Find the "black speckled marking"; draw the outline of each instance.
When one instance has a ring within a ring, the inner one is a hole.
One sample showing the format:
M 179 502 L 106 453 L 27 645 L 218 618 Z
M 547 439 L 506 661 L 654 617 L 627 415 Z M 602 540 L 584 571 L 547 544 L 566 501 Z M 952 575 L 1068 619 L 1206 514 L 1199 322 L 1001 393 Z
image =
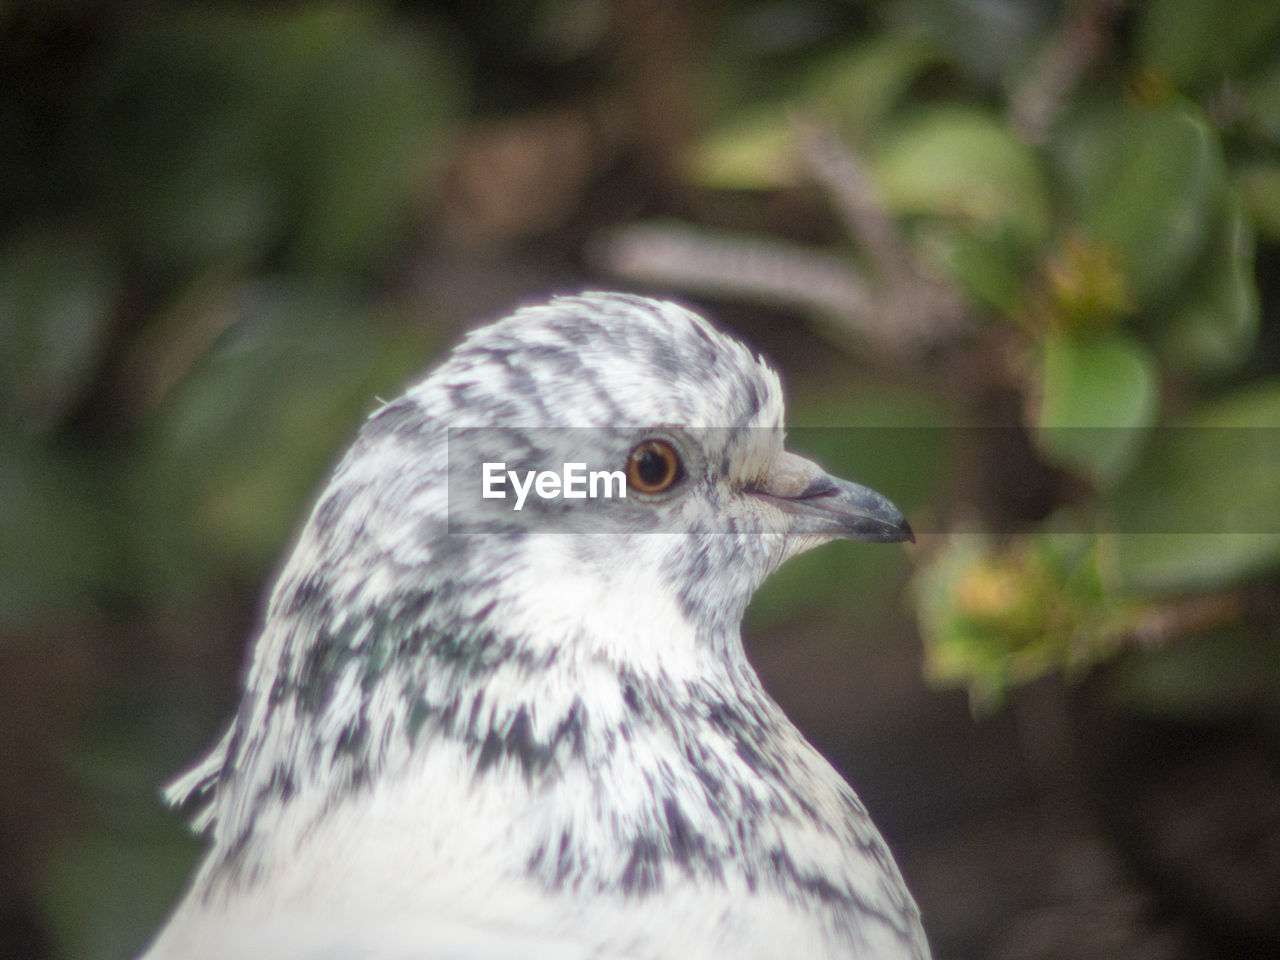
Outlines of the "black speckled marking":
M 699 866 L 708 867 L 714 875 L 719 876 L 721 872 L 719 861 L 709 855 L 707 842 L 704 836 L 697 832 L 690 821 L 673 798 L 668 797 L 663 800 L 663 808 L 672 860 L 692 877 Z
M 654 893 L 661 887 L 663 856 L 657 844 L 651 837 L 639 836 L 632 840 L 630 856 L 621 876 L 620 885 L 623 892 L 633 895 L 644 895 Z
M 529 714 L 525 707 L 519 708 L 504 734 L 490 729 L 480 743 L 476 758 L 476 775 L 482 775 L 504 759 L 515 761 L 530 782 L 546 774 L 557 762 L 561 749 L 566 749 L 570 757 L 581 757 L 583 745 L 583 709 L 580 702 L 575 704 L 545 742 L 535 739 Z

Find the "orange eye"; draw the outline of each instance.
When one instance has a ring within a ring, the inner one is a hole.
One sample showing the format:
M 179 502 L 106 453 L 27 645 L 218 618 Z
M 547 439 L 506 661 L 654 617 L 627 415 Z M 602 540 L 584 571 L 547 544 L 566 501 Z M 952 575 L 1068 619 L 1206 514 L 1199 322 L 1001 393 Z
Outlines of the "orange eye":
M 679 455 L 673 446 L 665 440 L 651 439 L 640 443 L 631 451 L 627 463 L 626 473 L 629 485 L 638 493 L 652 495 L 664 492 L 672 487 L 684 475 Z

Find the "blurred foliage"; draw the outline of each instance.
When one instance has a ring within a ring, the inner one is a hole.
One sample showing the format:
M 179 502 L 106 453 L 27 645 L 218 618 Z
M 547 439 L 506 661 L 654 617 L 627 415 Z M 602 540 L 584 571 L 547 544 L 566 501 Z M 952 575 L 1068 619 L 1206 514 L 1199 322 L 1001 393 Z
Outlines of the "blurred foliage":
M 104 689 L 89 710 L 80 736 L 60 753 L 61 768 L 79 807 L 82 830 L 56 843 L 38 879 L 42 904 L 58 936 L 60 955 L 75 957 L 132 957 L 152 931 L 158 928 L 189 875 L 201 844 L 182 822 L 158 804 L 153 791 L 157 777 L 190 761 L 190 738 L 184 729 L 218 722 L 213 709 L 190 710 L 191 691 L 177 686 L 134 681 Z
M 368 292 L 409 227 L 413 209 L 430 195 L 464 91 L 460 73 L 442 38 L 426 27 L 406 32 L 382 5 L 323 3 L 255 11 L 230 6 L 174 7 L 162 16 L 127 18 L 97 27 L 73 77 L 56 75 L 67 25 L 13 12 L 3 70 L 28 97 L 6 97 L 6 141 L 30 147 L 0 154 L 0 204 L 7 239 L 0 246 L 0 443 L 3 483 L 24 506 L 0 516 L 0 544 L 67 544 L 42 556 L 41 568 L 0 580 L 0 621 L 21 618 L 36 607 L 97 600 L 125 573 L 148 590 L 191 592 L 219 581 L 199 563 L 266 569 L 298 504 L 378 389 L 391 389 L 420 363 L 431 337 L 370 300 Z M 125 536 L 125 556 L 95 561 L 121 538 L 84 534 L 113 522 L 113 516 L 141 519 Z M 15 76 L 33 63 L 52 73 L 51 89 L 35 90 L 40 75 Z M 105 402 L 128 405 L 124 416 L 100 408 Z
M 435 195 L 467 93 L 465 66 L 450 49 L 450 34 L 426 16 L 398 16 L 388 3 L 328 2 L 296 5 L 162 4 L 145 11 L 127 5 L 5 4 L 0 9 L 0 310 L 0 656 L 104 622 L 107 640 L 84 644 L 109 677 L 125 671 L 131 683 L 92 687 L 75 735 L 56 757 L 78 824 L 42 857 L 34 885 L 58 956 L 133 956 L 172 905 L 200 844 L 157 803 L 156 787 L 204 748 L 226 706 L 159 683 L 230 589 L 265 577 L 321 473 L 380 393 L 391 394 L 437 345 L 429 317 L 405 315 L 417 306 L 380 293 Z M 152 632 L 164 636 L 169 648 L 153 657 Z
M 916 587 L 921 625 L 930 643 L 928 670 L 935 680 L 967 683 L 978 706 L 989 706 L 1009 683 L 1025 683 L 1053 669 L 1077 673 L 1110 652 L 1118 637 L 1133 626 L 1133 606 L 1108 594 L 1100 574 L 1098 539 L 1077 534 L 1022 537 L 998 545 L 971 533 L 955 539 L 918 575 Z
M 789 5 L 810 15 L 810 29 L 748 49 L 731 30 L 717 59 L 713 123 L 689 153 L 689 174 L 711 190 L 792 190 L 811 177 L 793 131 L 797 116 L 828 123 L 875 186 L 874 198 L 858 197 L 856 184 L 834 184 L 859 202 L 878 204 L 902 227 L 911 255 L 964 296 L 981 337 L 1013 361 L 968 384 L 969 416 L 981 427 L 981 394 L 1014 379 L 1036 458 L 1077 478 L 1043 516 L 988 517 L 985 533 L 955 532 L 930 545 L 916 575 L 915 600 L 932 678 L 968 687 L 976 705 L 994 705 L 1008 689 L 1053 671 L 1072 674 L 1128 651 L 1191 644 L 1216 651 L 1224 677 L 1255 670 L 1274 646 L 1275 624 L 1251 611 L 1250 597 L 1272 594 L 1280 563 L 1280 372 L 1275 355 L 1258 352 L 1261 324 L 1276 325 L 1276 303 L 1264 302 L 1254 267 L 1260 244 L 1274 263 L 1280 197 L 1280 2 L 1210 2 L 966 4 L 915 0 L 872 7 L 862 31 L 822 30 L 816 4 Z M 1148 705 L 1166 700 L 1154 691 L 1192 688 L 1195 657 L 1160 653 L 1128 662 L 1125 687 Z M 1280 708 L 1280 671 L 1249 687 Z M 1210 684 L 1230 712 L 1239 686 Z M 740 18 L 758 16 L 759 6 L 742 5 Z

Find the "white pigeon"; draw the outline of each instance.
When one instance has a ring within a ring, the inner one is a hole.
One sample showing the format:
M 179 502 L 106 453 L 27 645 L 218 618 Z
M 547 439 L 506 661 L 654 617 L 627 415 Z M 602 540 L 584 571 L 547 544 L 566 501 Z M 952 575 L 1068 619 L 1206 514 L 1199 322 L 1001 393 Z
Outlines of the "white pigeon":
M 768 696 L 744 654 L 739 625 L 752 591 L 785 559 L 829 539 L 911 540 L 909 525 L 889 501 L 783 449 L 783 401 L 778 376 L 740 344 L 679 305 L 633 296 L 593 293 L 528 308 L 470 334 L 432 374 L 372 414 L 321 494 L 269 598 L 235 721 L 213 753 L 169 790 L 174 803 L 200 796 L 210 846 L 184 898 L 145 958 L 399 959 L 404 958 L 928 958 L 917 907 L 861 801 Z

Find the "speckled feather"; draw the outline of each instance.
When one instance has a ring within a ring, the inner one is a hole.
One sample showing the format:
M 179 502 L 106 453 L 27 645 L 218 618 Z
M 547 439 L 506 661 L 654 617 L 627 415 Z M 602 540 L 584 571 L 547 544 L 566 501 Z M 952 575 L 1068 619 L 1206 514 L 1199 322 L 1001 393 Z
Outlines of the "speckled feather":
M 371 416 L 319 498 L 269 599 L 237 717 L 214 753 L 171 789 L 175 802 L 200 797 L 211 845 L 187 896 L 147 957 L 247 956 L 312 957 L 928 957 L 917 911 L 886 846 L 853 791 L 797 731 L 761 686 L 742 649 L 739 620 L 753 591 L 780 562 L 823 539 L 759 524 L 760 505 L 742 496 L 782 453 L 783 395 L 776 375 L 740 345 L 680 306 L 626 295 L 588 294 L 525 309 L 473 333 L 429 376 Z M 689 480 L 677 499 L 631 503 L 617 531 L 566 536 L 543 528 L 538 511 L 476 520 L 473 533 L 451 533 L 448 472 L 477 428 L 500 427 L 534 459 L 557 456 L 543 437 L 571 435 L 602 462 L 624 463 L 630 446 L 658 424 L 680 431 Z M 679 524 L 679 535 L 649 535 L 643 522 Z

